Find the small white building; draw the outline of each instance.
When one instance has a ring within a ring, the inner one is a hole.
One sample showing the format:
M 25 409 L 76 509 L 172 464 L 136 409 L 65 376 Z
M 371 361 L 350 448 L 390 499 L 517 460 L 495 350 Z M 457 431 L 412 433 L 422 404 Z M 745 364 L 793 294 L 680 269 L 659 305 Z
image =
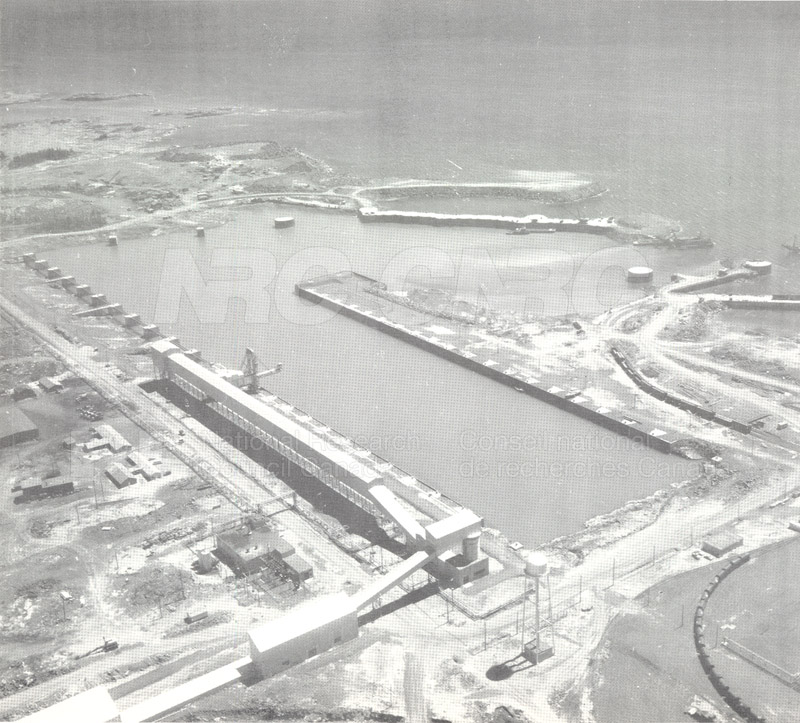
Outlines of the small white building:
M 358 636 L 357 608 L 355 602 L 343 592 L 313 600 L 292 610 L 285 615 L 249 632 L 250 656 L 255 666 L 264 677 L 270 677 L 319 654 L 324 651 Z

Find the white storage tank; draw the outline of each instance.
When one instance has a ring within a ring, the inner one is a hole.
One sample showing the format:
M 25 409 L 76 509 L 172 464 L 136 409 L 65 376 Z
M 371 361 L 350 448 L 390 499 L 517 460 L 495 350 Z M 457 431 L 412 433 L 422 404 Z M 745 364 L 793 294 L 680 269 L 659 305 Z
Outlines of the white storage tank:
M 546 555 L 540 551 L 533 551 L 527 557 L 525 567 L 525 574 L 531 577 L 542 577 L 548 573 L 548 560 Z
M 653 281 L 653 268 L 642 266 L 635 266 L 629 268 L 627 272 L 627 279 L 629 283 L 649 283 Z
M 477 561 L 480 555 L 480 548 L 481 532 L 479 531 L 471 534 L 465 537 L 462 542 L 462 554 L 466 562 L 471 563 Z

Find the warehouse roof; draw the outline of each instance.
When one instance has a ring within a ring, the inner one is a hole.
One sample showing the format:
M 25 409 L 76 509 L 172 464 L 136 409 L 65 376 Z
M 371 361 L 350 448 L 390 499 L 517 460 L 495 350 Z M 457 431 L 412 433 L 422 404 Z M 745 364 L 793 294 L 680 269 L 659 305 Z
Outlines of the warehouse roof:
M 266 555 L 275 550 L 283 557 L 294 553 L 294 548 L 276 532 L 272 530 L 255 530 L 248 532 L 239 529 L 218 534 L 218 539 L 223 541 L 232 548 L 243 560 L 251 560 Z
M 0 437 L 4 438 L 20 434 L 24 434 L 29 432 L 38 431 L 37 427 L 20 409 L 12 405 L 0 408 Z
M 106 723 L 110 721 L 119 720 L 119 712 L 114 701 L 106 688 L 101 685 L 83 692 L 37 712 L 22 719 L 20 723 L 51 723 L 55 721 L 82 721 L 82 723 Z
M 124 486 L 136 479 L 131 470 L 127 468 L 119 462 L 115 462 L 105 470 L 106 475 L 118 486 Z
M 344 593 L 338 593 L 321 597 L 298 606 L 283 616 L 271 621 L 260 627 L 249 631 L 249 636 L 257 651 L 262 653 L 347 616 L 356 614 L 355 602 Z
M 113 452 L 118 452 L 132 446 L 118 431 L 108 424 L 104 424 L 96 426 L 96 432 L 102 439 L 107 440 L 109 446 Z

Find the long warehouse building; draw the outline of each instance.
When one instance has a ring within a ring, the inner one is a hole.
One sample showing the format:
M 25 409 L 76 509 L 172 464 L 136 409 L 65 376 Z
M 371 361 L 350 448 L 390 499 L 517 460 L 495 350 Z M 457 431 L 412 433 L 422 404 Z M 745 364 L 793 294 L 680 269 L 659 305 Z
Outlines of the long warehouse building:
M 157 377 L 172 382 L 184 392 L 207 406 L 248 434 L 262 442 L 324 483 L 355 504 L 374 515 L 381 514 L 368 495 L 369 487 L 381 481 L 381 476 L 354 456 L 339 449 L 306 427 L 258 400 L 209 369 L 190 359 L 172 342 L 160 340 L 151 344 Z
M 169 340 L 159 340 L 151 345 L 156 376 L 160 380 L 169 382 L 199 404 L 198 414 L 208 408 L 254 439 L 258 440 L 285 459 L 295 464 L 343 497 L 375 517 L 386 516 L 403 531 L 409 552 L 424 551 L 432 556 L 429 569 L 437 577 L 457 587 L 489 573 L 488 558 L 479 551 L 483 520 L 470 510 L 461 508 L 426 526 L 419 523 L 412 510 L 387 487 L 381 474 L 359 459 L 357 455 L 340 448 L 313 430 L 310 425 L 302 424 L 280 410 L 253 397 L 211 370 L 191 359 Z

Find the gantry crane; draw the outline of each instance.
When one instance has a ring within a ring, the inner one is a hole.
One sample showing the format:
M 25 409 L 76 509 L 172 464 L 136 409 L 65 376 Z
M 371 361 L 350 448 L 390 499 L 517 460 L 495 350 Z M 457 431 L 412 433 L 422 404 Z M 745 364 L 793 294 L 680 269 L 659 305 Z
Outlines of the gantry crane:
M 261 371 L 259 369 L 259 360 L 252 348 L 246 348 L 244 358 L 241 367 L 242 376 L 237 376 L 230 378 L 234 383 L 243 388 L 250 394 L 254 394 L 258 392 L 259 388 L 259 379 L 282 371 L 282 362 L 271 368 Z

